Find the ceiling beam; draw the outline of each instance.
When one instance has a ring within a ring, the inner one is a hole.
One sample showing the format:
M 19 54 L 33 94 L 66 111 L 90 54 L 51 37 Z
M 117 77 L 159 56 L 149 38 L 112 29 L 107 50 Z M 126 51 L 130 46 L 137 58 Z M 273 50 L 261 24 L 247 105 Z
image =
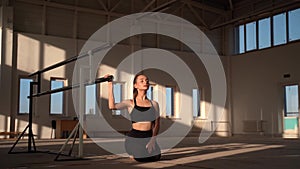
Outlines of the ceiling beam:
M 230 9 L 232 12 L 233 9 L 233 5 L 232 0 L 228 0 L 229 2 Z
M 156 8 L 151 9 L 150 12 L 156 12 L 164 10 L 164 8 L 167 8 L 168 7 L 177 1 L 179 0 L 172 0 L 170 1 L 169 1 L 156 7 Z
M 192 6 L 191 4 L 187 4 L 188 7 L 191 11 L 198 21 L 199 21 L 207 28 L 208 28 L 207 24 L 206 24 L 202 18 L 202 17 L 199 16 L 199 15 Z
M 149 7 L 155 3 L 156 1 L 157 0 L 153 0 L 145 6 L 140 12 L 144 12 L 149 9 Z
M 224 15 L 222 16 L 226 15 L 226 11 L 224 10 L 220 10 L 222 9 L 217 8 L 207 5 L 206 5 L 202 3 L 197 2 L 190 0 L 182 0 L 182 2 L 189 4 L 197 8 L 207 11 L 215 13 L 220 15 Z
M 111 13 L 113 11 L 118 7 L 122 0 L 120 0 L 115 4 L 116 5 L 109 10 Z
M 182 3 L 179 7 L 169 12 L 171 14 L 173 14 L 177 12 L 183 8 L 186 4 L 184 3 Z
M 121 17 L 127 15 L 125 14 L 119 13 L 106 11 L 98 9 L 92 9 L 84 7 L 75 6 L 63 4 L 61 4 L 59 3 L 46 1 L 45 2 L 46 6 L 51 7 L 59 8 L 69 10 L 77 10 L 77 11 L 90 13 L 102 15 L 108 15 L 117 17 Z M 44 2 L 44 1 L 36 0 L 30 0 L 32 1 L 24 0 L 17 0 L 15 1 L 29 4 L 33 4 L 36 5 L 43 6 Z
M 103 2 L 102 0 L 97 0 L 98 2 L 107 13 L 108 11 L 108 10 L 106 6 Z
M 299 8 L 300 6 L 299 0 L 294 0 L 296 1 L 290 1 L 283 4 L 282 4 L 261 10 L 253 13 L 246 16 L 242 16 L 222 23 L 214 26 L 210 28 L 212 30 L 218 28 L 223 27 L 227 25 L 232 24 L 239 22 L 239 23 L 243 23 L 248 22 L 246 21 L 250 19 L 252 20 L 266 17 L 274 15 L 274 11 L 277 13 L 286 11 L 290 9 L 297 8 Z

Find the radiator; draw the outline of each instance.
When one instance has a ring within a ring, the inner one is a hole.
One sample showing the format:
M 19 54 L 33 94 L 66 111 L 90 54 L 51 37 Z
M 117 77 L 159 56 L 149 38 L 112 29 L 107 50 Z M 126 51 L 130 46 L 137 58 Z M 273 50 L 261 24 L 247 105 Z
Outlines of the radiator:
M 243 131 L 246 132 L 264 132 L 263 126 L 263 122 L 265 121 L 259 120 L 244 120 L 243 123 Z

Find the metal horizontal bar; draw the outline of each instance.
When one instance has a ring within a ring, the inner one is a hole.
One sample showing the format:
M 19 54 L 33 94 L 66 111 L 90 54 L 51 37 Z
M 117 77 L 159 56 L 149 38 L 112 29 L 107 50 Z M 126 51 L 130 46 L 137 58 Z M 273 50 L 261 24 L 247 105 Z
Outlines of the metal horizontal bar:
M 82 58 L 88 56 L 88 54 L 85 54 L 81 56 L 75 56 L 66 60 L 63 61 L 50 66 L 40 70 L 29 75 L 29 77 L 39 74 L 43 73 L 50 70 L 61 66 L 71 62 L 75 61 L 80 58 Z
M 56 93 L 64 91 L 69 90 L 80 87 L 80 84 L 76 84 L 68 86 L 67 86 L 60 88 L 51 90 L 38 93 L 31 96 L 28 96 L 28 98 L 33 97 L 39 97 L 44 95 Z M 113 80 L 113 76 L 110 76 L 106 78 L 103 77 L 95 79 L 93 82 L 87 82 L 83 84 L 86 86 L 91 85 L 107 81 L 111 81 Z
M 70 63 L 79 59 L 85 58 L 85 57 L 89 56 L 88 52 L 87 52 L 84 54 L 72 57 L 66 60 L 62 61 L 50 66 L 33 73 L 29 75 L 29 77 L 39 74 L 43 73 L 56 68 L 64 65 Z M 90 51 L 93 53 L 97 52 L 104 49 L 111 47 L 112 45 L 108 43 L 105 44 L 99 47 L 92 50 Z

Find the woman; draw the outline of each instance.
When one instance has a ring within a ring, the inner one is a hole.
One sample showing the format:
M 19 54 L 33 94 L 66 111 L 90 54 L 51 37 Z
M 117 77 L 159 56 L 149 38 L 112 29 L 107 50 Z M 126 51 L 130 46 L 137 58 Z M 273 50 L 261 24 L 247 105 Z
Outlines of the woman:
M 125 148 L 128 154 L 132 157 L 137 161 L 145 162 L 156 161 L 160 159 L 161 155 L 160 149 L 156 141 L 156 137 L 158 133 L 160 125 L 159 108 L 159 104 L 155 101 L 149 100 L 146 96 L 147 91 L 149 87 L 149 80 L 146 75 L 141 74 L 137 74 L 134 78 L 133 83 L 133 99 L 123 101 L 119 103 L 114 103 L 113 86 L 112 82 L 108 82 L 108 94 L 109 96 L 108 101 L 109 105 L 109 109 L 116 110 L 127 109 L 130 115 L 132 124 L 132 129 L 127 135 L 125 142 Z M 110 75 L 106 75 L 107 78 Z

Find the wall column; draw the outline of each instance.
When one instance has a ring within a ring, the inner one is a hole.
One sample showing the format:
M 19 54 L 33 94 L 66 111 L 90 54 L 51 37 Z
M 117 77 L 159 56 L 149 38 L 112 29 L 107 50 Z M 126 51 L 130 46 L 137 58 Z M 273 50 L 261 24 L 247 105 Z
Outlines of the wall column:
M 0 98 L 1 105 L 0 110 L 0 131 L 9 131 L 15 128 L 10 128 L 14 125 L 10 123 L 12 119 L 15 115 L 15 112 L 12 111 L 12 102 L 13 98 L 12 91 L 17 90 L 12 83 L 15 77 L 13 74 L 14 65 L 13 52 L 13 8 L 8 6 L 4 5 L 0 7 L 0 47 L 1 45 L 0 54 L 0 89 L 1 93 Z

